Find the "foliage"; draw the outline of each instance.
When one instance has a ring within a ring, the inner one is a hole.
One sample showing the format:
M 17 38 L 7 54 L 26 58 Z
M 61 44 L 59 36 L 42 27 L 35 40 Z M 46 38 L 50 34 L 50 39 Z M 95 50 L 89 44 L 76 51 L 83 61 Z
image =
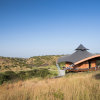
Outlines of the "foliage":
M 55 65 L 56 65 L 56 62 L 57 58 L 61 56 L 62 55 L 48 55 L 46 56 L 36 56 L 26 59 L 22 58 L 18 58 L 4 57 L 0 57 L 0 72 L 3 72 L 0 75 L 0 84 L 1 84 L 8 81 L 13 80 L 23 80 L 28 79 L 34 77 L 41 77 L 41 78 L 57 76 L 57 69 Z
M 15 79 L 17 78 L 17 74 L 15 72 L 11 71 L 6 71 L 5 73 L 1 73 L 0 76 L 0 84 L 2 84 L 4 82 Z
M 65 67 L 65 62 L 60 62 L 62 63 L 59 63 L 60 68 L 63 69 L 61 68 Z
M 17 74 L 13 71 L 7 71 L 3 74 L 8 77 L 9 81 L 11 79 L 15 79 L 17 76 Z
M 56 65 L 56 60 L 62 55 L 49 55 L 47 56 L 36 56 L 29 58 L 27 62 L 29 63 L 27 64 L 33 64 L 33 66 L 37 66 L 37 67 L 41 66 L 45 66 Z
M 1 74 L 0 75 L 0 85 L 3 84 L 4 81 L 7 81 L 7 77 L 5 75 Z
M 34 77 L 42 77 L 43 78 L 49 75 L 50 73 L 48 69 L 33 69 L 35 70 L 27 71 L 20 71 L 18 74 L 19 79 L 26 79 Z
M 52 75 L 52 73 L 50 73 L 48 69 L 33 69 L 35 70 L 25 71 L 21 71 L 17 73 L 16 73 L 12 71 L 7 71 L 3 73 L 0 74 L 0 84 L 2 84 L 4 82 L 17 79 L 19 80 L 23 80 L 28 79 L 34 77 L 39 77 L 44 78 L 50 75 Z
M 4 71 L 11 70 L 15 69 L 14 70 L 16 69 L 16 71 L 27 69 L 32 69 L 34 67 L 39 67 L 46 66 L 44 67 L 49 66 L 53 66 L 51 65 L 55 66 L 56 65 L 56 61 L 58 58 L 59 57 L 62 55 L 48 55 L 46 56 L 35 56 L 27 59 L 23 58 L 16 58 L 4 57 L 0 57 L 0 66 L 1 72 L 3 70 Z

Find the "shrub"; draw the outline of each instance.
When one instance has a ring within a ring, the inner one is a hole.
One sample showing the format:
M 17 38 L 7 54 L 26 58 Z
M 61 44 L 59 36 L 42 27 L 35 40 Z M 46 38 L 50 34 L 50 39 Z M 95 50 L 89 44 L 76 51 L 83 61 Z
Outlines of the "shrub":
M 36 72 L 35 75 L 35 76 L 44 78 L 45 77 L 50 74 L 50 73 L 48 69 L 39 69 L 34 71 Z
M 43 78 L 49 75 L 50 73 L 48 69 L 33 69 L 35 70 L 27 71 L 22 71 L 18 73 L 18 78 L 23 80 L 26 79 L 34 77 L 42 77 Z
M 25 71 L 20 71 L 18 74 L 18 78 L 24 80 L 22 79 L 26 79 L 26 77 L 25 73 L 26 75 Z
M 0 74 L 0 86 L 3 82 L 4 80 L 4 75 L 2 74 Z
M 4 83 L 4 81 L 8 81 L 9 80 L 9 76 L 3 75 L 5 74 L 0 74 L 0 85 Z
M 8 80 L 17 78 L 17 74 L 15 72 L 11 71 L 7 71 L 3 74 L 7 77 L 8 77 Z
M 17 74 L 15 72 L 11 71 L 7 71 L 4 73 L 0 73 L 0 85 L 4 83 L 6 81 L 13 80 L 11 79 L 16 79 L 17 78 Z
M 13 80 L 16 79 L 23 80 L 28 79 L 34 77 L 40 77 L 44 78 L 48 76 L 49 74 L 50 76 L 50 73 L 48 69 L 33 69 L 35 70 L 27 71 L 20 71 L 20 72 L 16 74 L 15 72 L 11 71 L 6 71 L 5 73 L 1 73 L 0 76 L 0 84 L 1 84 L 5 81 Z

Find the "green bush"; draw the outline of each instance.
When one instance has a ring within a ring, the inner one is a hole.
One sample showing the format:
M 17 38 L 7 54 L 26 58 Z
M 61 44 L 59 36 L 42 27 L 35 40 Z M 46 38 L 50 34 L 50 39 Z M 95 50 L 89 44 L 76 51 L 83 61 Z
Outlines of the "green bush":
M 37 69 L 39 70 L 34 70 L 35 72 L 35 76 L 38 77 L 42 77 L 43 78 L 50 74 L 49 70 L 47 69 Z
M 35 75 L 34 70 L 30 70 L 32 71 L 20 71 L 18 74 L 18 78 L 23 80 L 26 79 L 33 77 Z
M 17 78 L 17 74 L 15 72 L 11 71 L 7 71 L 3 74 L 7 77 L 8 77 L 8 80 Z
M 4 83 L 6 81 L 13 80 L 11 79 L 16 79 L 17 78 L 17 74 L 15 72 L 11 71 L 7 71 L 4 73 L 0 73 L 0 85 Z
M 22 80 L 25 79 L 26 79 L 26 75 L 25 71 L 20 71 L 18 74 L 18 78 Z
M 4 74 L 0 74 L 0 85 L 3 84 L 4 81 L 8 81 L 9 80 L 9 76 L 8 76 Z
M 3 82 L 4 80 L 4 75 L 2 74 L 0 74 L 0 86 Z
M 11 71 L 6 71 L 5 73 L 1 73 L 0 76 L 0 84 L 1 84 L 6 81 L 17 79 L 22 80 L 28 79 L 34 77 L 40 77 L 44 78 L 50 75 L 51 75 L 51 74 L 48 69 L 44 69 L 40 68 L 42 69 L 36 69 L 29 71 L 20 71 L 20 72 L 16 74 L 15 72 Z
M 23 79 L 21 80 L 30 78 L 35 77 L 40 77 L 44 78 L 45 77 L 49 74 L 50 74 L 48 70 L 49 69 L 33 69 L 35 70 L 27 71 L 22 71 L 18 73 L 18 75 L 19 79 Z

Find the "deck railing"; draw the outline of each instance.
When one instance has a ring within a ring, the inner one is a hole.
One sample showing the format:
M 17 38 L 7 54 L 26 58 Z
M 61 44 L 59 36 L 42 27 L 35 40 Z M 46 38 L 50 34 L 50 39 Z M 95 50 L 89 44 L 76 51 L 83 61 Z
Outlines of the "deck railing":
M 80 69 L 79 68 L 73 69 L 75 68 L 71 69 L 68 69 L 69 72 L 78 72 L 89 71 L 93 71 L 100 70 L 99 66 L 98 68 L 96 67 L 92 67 L 89 69 L 90 68 Z

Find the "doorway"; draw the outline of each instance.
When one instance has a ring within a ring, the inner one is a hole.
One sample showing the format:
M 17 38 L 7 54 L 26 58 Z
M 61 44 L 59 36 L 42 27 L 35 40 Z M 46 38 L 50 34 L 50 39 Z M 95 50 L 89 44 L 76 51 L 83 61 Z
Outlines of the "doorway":
M 87 62 L 89 63 L 89 70 L 91 67 L 91 61 Z

